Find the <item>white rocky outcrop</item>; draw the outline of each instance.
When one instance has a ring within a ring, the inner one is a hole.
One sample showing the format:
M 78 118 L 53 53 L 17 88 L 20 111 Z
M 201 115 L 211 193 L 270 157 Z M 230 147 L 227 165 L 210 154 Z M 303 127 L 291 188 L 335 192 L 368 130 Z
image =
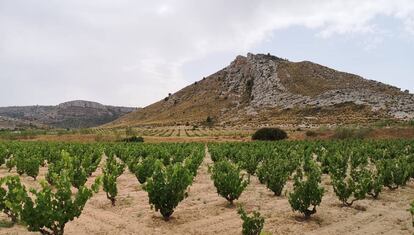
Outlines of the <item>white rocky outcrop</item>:
M 247 106 L 244 110 L 250 115 L 255 115 L 262 109 L 267 107 L 284 109 L 296 107 L 301 108 L 306 106 L 321 107 L 325 107 L 343 103 L 352 102 L 358 105 L 365 105 L 370 106 L 373 111 L 384 111 L 394 118 L 401 119 L 410 119 L 414 118 L 414 95 L 401 91 L 397 88 L 393 87 L 371 80 L 366 80 L 355 75 L 351 75 L 357 77 L 363 86 L 357 86 L 353 87 L 352 84 L 344 84 L 346 88 L 331 89 L 320 94 L 314 97 L 296 94 L 288 90 L 282 83 L 278 76 L 278 65 L 282 62 L 287 62 L 286 60 L 273 56 L 260 54 L 256 55 L 248 53 L 247 57 L 239 56 L 227 67 L 223 70 L 225 85 L 223 96 L 236 97 L 248 97 L 248 102 Z M 337 79 L 332 74 L 333 70 L 327 69 L 318 75 L 333 79 Z M 392 92 L 383 92 L 383 90 L 391 90 Z M 288 79 L 291 75 L 287 74 Z

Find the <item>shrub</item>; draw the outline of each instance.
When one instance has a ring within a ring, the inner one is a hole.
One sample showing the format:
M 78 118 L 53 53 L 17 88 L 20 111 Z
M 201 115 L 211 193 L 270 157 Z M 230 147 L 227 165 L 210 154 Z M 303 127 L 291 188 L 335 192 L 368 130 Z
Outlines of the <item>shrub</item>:
M 95 135 L 95 141 L 98 142 L 102 142 L 104 138 L 103 134 L 101 133 L 99 133 Z
M 369 137 L 369 135 L 372 131 L 372 129 L 370 128 L 359 128 L 354 131 L 355 140 L 356 139 L 364 139 L 368 137 Z
M 384 183 L 384 179 L 383 175 L 379 171 L 379 167 L 376 163 L 375 166 L 370 167 L 371 183 L 369 188 L 368 195 L 372 196 L 374 199 L 378 199 L 378 197 L 382 190 Z
M 9 158 L 8 158 L 6 162 L 6 167 L 8 168 L 8 172 L 10 172 L 13 168 L 14 167 L 16 166 L 16 158 L 17 157 L 13 156 Z
M 137 131 L 132 128 L 133 127 L 128 126 L 125 130 L 126 137 L 127 136 L 135 136 L 137 135 Z
M 63 234 L 66 223 L 73 220 L 74 218 L 79 217 L 86 203 L 91 197 L 93 193 L 98 191 L 101 182 L 99 176 L 91 188 L 81 187 L 79 189 L 74 196 L 72 194 L 70 178 L 67 171 L 63 171 L 58 175 L 54 174 L 55 184 L 53 188 L 44 181 L 41 181 L 41 190 L 30 189 L 31 197 L 27 197 L 25 201 L 21 217 L 22 221 L 26 224 L 29 231 L 37 231 L 43 234 L 61 235 Z
M 335 132 L 333 137 L 336 139 L 349 139 L 354 137 L 354 130 L 349 128 L 337 128 L 336 127 Z
M 287 134 L 285 131 L 278 128 L 261 128 L 254 133 L 252 137 L 253 140 L 262 140 L 269 141 L 282 140 L 288 138 Z
M 239 206 L 238 213 L 243 221 L 242 230 L 242 234 L 245 235 L 259 235 L 261 232 L 263 228 L 264 224 L 264 219 L 260 214 L 259 212 L 255 211 L 254 211 L 252 216 L 248 216 L 248 215 L 242 207 L 240 207 Z
M 363 139 L 367 138 L 370 133 L 371 133 L 372 129 L 368 128 L 353 129 L 349 128 L 339 127 L 341 128 L 336 128 L 333 137 L 334 139 L 338 139 L 342 140 L 347 139 Z
M 382 179 L 385 186 L 392 190 L 396 189 L 400 186 L 404 186 L 411 176 L 411 170 L 412 172 L 411 166 L 406 156 L 402 156 L 394 159 L 381 159 L 378 164 L 379 171 L 383 178 Z
M 16 223 L 19 219 L 22 211 L 23 210 L 22 206 L 27 197 L 27 192 L 24 186 L 22 185 L 18 176 L 8 176 L 0 179 L 0 211 L 4 212 L 12 221 L 12 223 Z
M 208 126 L 212 126 L 214 123 L 214 121 L 212 117 L 210 116 L 209 115 L 206 119 L 205 124 Z
M 199 154 L 195 155 L 195 154 L 190 157 L 187 157 L 184 161 L 184 165 L 190 172 L 193 176 L 194 178 L 197 174 L 197 171 L 204 158 L 204 154 Z
M 306 131 L 305 135 L 308 137 L 314 137 L 318 136 L 318 133 L 314 131 L 310 130 L 309 130 L 307 131 Z
M 365 156 L 354 155 L 352 156 L 344 156 L 340 154 L 337 154 L 332 156 L 329 170 L 335 194 L 336 194 L 343 204 L 345 206 L 351 206 L 355 201 L 364 199 L 366 195 L 371 191 L 371 173 L 366 169 L 365 164 L 367 160 Z M 358 159 L 358 157 L 362 157 L 362 159 Z M 352 201 L 348 201 L 351 197 Z
M 314 151 L 317 157 L 317 161 L 320 163 L 321 169 L 323 174 L 328 174 L 329 172 L 329 163 L 330 157 L 329 152 L 325 147 L 321 146 L 320 146 L 316 148 L 315 147 Z
M 80 187 L 85 185 L 88 177 L 88 169 L 84 169 L 82 160 L 90 162 L 91 157 L 85 156 L 84 160 L 79 157 L 71 156 L 65 151 L 61 151 L 61 160 L 54 162 L 49 165 L 47 174 L 46 175 L 46 179 L 50 184 L 55 185 L 56 183 L 56 175 L 59 175 L 62 171 L 66 170 L 72 186 L 79 189 Z
M 116 197 L 118 193 L 117 186 L 117 182 L 116 184 L 117 179 L 123 172 L 125 168 L 125 164 L 117 162 L 116 158 L 112 155 L 110 155 L 107 159 L 105 166 L 103 169 L 103 189 L 106 193 L 107 198 L 111 201 L 112 206 L 115 206 L 116 198 Z
M 174 164 L 166 166 L 164 166 L 158 159 L 155 163 L 155 169 L 152 177 L 147 179 L 146 185 L 144 185 L 144 190 L 148 191 L 149 201 L 151 205 L 151 209 L 154 206 L 156 211 L 160 211 L 165 220 L 168 220 L 173 213 L 175 208 L 187 195 L 186 190 L 192 182 L 192 175 L 189 170 L 184 167 L 179 163 Z
M 266 184 L 267 188 L 271 190 L 277 196 L 281 196 L 284 187 L 291 173 L 289 167 L 291 163 L 284 159 L 272 159 L 264 162 L 258 169 L 258 175 L 259 179 L 262 184 Z
M 0 144 L 0 166 L 6 163 L 6 161 L 9 157 L 9 154 L 8 150 L 5 146 Z
M 37 177 L 39 173 L 39 169 L 41 162 L 38 156 L 32 156 L 28 157 L 22 152 L 18 152 L 13 154 L 14 155 L 16 170 L 19 175 L 23 175 L 25 173 L 29 176 L 36 180 Z
M 81 162 L 82 166 L 85 170 L 89 177 L 90 176 L 97 170 L 97 169 L 102 159 L 102 157 L 104 153 L 102 149 L 101 148 L 97 148 L 92 151 L 85 153 L 76 157 L 81 158 Z
M 324 188 L 320 186 L 321 180 L 321 171 L 316 163 L 309 157 L 304 159 L 303 166 L 298 168 L 294 177 L 294 186 L 293 191 L 289 195 L 289 202 L 291 206 L 294 211 L 298 211 L 304 214 L 307 220 L 312 214 L 316 213 L 316 208 L 321 202 L 324 192 Z M 312 207 L 312 209 L 309 208 Z
M 144 138 L 143 137 L 133 136 L 131 137 L 129 137 L 122 139 L 122 142 L 133 143 L 135 143 L 144 142 Z
M 141 162 L 136 164 L 134 172 L 136 177 L 141 184 L 143 184 L 146 182 L 147 178 L 151 177 L 154 171 L 155 167 L 156 158 L 152 157 L 153 156 L 148 156 Z
M 249 175 L 255 175 L 257 168 L 258 164 L 261 162 L 262 158 L 259 154 L 256 154 L 252 152 L 248 151 L 240 151 L 240 161 L 238 161 L 240 166 L 244 169 L 246 170 Z
M 383 128 L 384 127 L 388 127 L 392 125 L 396 124 L 396 121 L 391 119 L 385 119 L 378 121 L 375 123 L 374 124 L 375 127 Z
M 84 186 L 87 180 L 88 176 L 88 170 L 83 167 L 82 163 L 82 159 L 79 157 L 71 157 L 68 155 L 63 158 L 67 157 L 68 161 L 68 164 L 66 169 L 70 171 L 69 175 L 70 175 L 72 186 L 79 189 L 82 186 Z M 55 172 L 58 173 L 60 172 Z
M 243 179 L 243 176 L 240 176 L 240 169 L 234 164 L 228 161 L 224 160 L 225 161 L 215 162 L 211 170 L 212 176 L 213 181 L 219 195 L 223 197 L 231 203 L 232 205 L 234 200 L 238 199 L 242 192 L 247 187 L 248 183 L 247 181 Z

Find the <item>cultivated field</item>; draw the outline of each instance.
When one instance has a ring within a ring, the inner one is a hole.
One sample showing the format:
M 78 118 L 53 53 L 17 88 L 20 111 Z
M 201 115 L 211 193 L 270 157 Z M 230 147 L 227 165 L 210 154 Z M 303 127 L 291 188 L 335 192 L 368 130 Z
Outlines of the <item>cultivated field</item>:
M 252 134 L 260 127 L 212 127 L 202 126 L 198 127 L 190 126 L 166 126 L 164 127 L 140 127 L 118 128 L 101 128 L 85 129 L 63 130 L 56 129 L 46 130 L 0 131 L 0 140 L 46 141 L 62 142 L 108 142 L 119 141 L 126 137 L 135 136 L 142 136 L 146 142 L 150 143 L 169 142 L 201 142 L 205 143 L 212 142 L 230 142 L 250 141 Z M 342 127 L 338 127 L 331 125 L 315 125 L 293 126 L 279 126 L 287 131 L 290 140 L 312 140 L 343 139 L 337 136 L 337 132 L 345 129 L 354 130 L 360 133 L 356 136 L 344 136 L 347 138 L 372 139 L 410 139 L 414 138 L 414 132 L 413 123 L 391 123 L 386 122 L 382 123 L 373 124 L 362 127 L 354 125 L 350 125 Z M 308 134 L 313 132 L 313 136 Z
M 148 194 L 142 187 L 135 176 L 127 168 L 117 181 L 118 192 L 116 205 L 112 206 L 102 189 L 88 201 L 80 217 L 68 223 L 65 229 L 65 234 L 241 234 L 242 228 L 242 221 L 237 213 L 237 206 L 232 206 L 222 197 L 218 195 L 207 167 L 214 164 L 207 148 L 204 157 L 191 186 L 188 189 L 188 197 L 179 203 L 169 221 L 164 221 L 160 213 L 152 210 L 148 203 Z M 407 210 L 410 203 L 414 198 L 414 181 L 410 180 L 404 185 L 393 191 L 384 187 L 377 201 L 368 196 L 364 199 L 356 201 L 351 207 L 343 206 L 333 190 L 331 177 L 327 174 L 323 174 L 321 185 L 325 190 L 321 204 L 317 208 L 317 213 L 306 221 L 301 213 L 293 211 L 288 201 L 289 193 L 293 191 L 293 178 L 289 179 L 280 196 L 276 196 L 261 183 L 256 176 L 251 176 L 249 184 L 235 204 L 244 206 L 247 211 L 259 210 L 265 220 L 264 230 L 266 234 L 410 234 L 414 232 L 411 221 L 411 216 Z M 17 225 L 7 228 L 9 218 L 1 214 L 1 220 L 5 227 L 0 227 L 0 234 L 31 234 L 21 225 Z M 25 186 L 39 188 L 39 181 L 45 178 L 49 168 L 41 167 L 36 181 L 24 174 L 20 177 Z M 105 165 L 105 156 L 96 171 L 88 179 L 86 185 L 91 185 L 98 175 L 102 175 L 102 169 Z M 0 176 L 17 175 L 15 167 L 10 173 L 4 165 L 0 167 Z M 408 146 L 413 146 L 413 142 L 407 142 Z M 241 149 L 247 149 L 240 144 Z

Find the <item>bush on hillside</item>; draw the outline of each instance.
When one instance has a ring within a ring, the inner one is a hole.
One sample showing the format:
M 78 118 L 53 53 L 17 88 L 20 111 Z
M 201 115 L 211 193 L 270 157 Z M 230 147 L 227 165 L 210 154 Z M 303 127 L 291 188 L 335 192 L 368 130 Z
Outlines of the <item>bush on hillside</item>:
M 340 140 L 349 139 L 364 139 L 368 137 L 372 130 L 373 129 L 368 128 L 364 128 L 356 129 L 340 127 L 340 128 L 335 129 L 335 132 L 333 136 L 334 139 L 342 139 Z
M 122 139 L 122 142 L 134 143 L 139 142 L 144 142 L 144 138 L 139 136 L 131 136 L 133 137 L 129 137 Z
M 254 133 L 252 137 L 253 140 L 260 140 L 271 141 L 282 140 L 288 138 L 287 134 L 284 130 L 277 128 L 261 128 Z
M 305 133 L 307 137 L 314 137 L 318 136 L 318 133 L 316 131 L 308 130 L 309 131 L 305 131 L 307 132 Z

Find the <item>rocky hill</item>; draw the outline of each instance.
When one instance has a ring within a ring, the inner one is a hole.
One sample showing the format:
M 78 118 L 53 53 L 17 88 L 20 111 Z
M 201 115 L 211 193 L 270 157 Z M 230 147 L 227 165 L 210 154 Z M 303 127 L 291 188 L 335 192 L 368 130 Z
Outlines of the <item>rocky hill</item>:
M 216 125 L 241 125 L 252 126 L 263 125 L 317 123 L 321 124 L 336 123 L 355 123 L 370 122 L 385 118 L 406 119 L 414 118 L 414 95 L 395 87 L 371 80 L 367 80 L 359 76 L 334 70 L 321 65 L 306 61 L 300 62 L 293 62 L 270 55 L 258 54 L 248 54 L 247 57 L 239 56 L 227 67 L 169 96 L 162 100 L 127 115 L 107 125 L 112 127 L 117 126 L 196 124 L 204 123 L 209 116 Z
M 41 128 L 46 128 L 48 127 L 37 123 L 34 123 L 29 121 L 25 121 L 18 119 L 13 118 L 5 117 L 0 116 L 0 131 L 3 130 L 11 130 L 22 129 Z
M 56 106 L 24 106 L 4 107 L 0 107 L 0 117 L 2 117 L 4 128 L 22 125 L 22 123 L 28 123 L 33 126 L 44 125 L 61 128 L 80 128 L 95 127 L 112 121 L 122 116 L 135 110 L 134 108 L 107 106 L 94 102 L 77 100 L 63 103 Z

